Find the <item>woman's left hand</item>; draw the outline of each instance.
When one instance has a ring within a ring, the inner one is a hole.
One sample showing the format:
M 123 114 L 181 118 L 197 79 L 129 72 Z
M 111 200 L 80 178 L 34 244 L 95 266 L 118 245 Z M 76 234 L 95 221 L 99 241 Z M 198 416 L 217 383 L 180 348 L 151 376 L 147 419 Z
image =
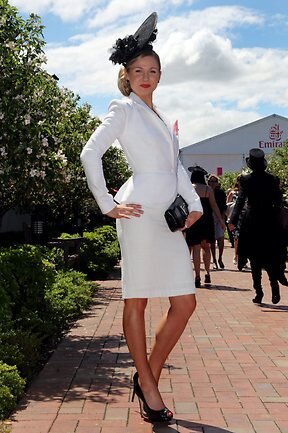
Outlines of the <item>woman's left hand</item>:
M 190 212 L 185 222 L 185 224 L 181 231 L 185 230 L 193 225 L 196 221 L 200 219 L 203 214 L 202 212 L 198 211 L 194 211 Z

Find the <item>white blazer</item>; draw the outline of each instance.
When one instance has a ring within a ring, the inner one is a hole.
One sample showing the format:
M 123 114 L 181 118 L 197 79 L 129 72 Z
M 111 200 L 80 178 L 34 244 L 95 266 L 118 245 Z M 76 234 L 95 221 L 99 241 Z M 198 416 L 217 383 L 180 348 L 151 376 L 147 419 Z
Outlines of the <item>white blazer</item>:
M 108 192 L 103 172 L 102 156 L 117 138 L 134 173 L 122 186 L 115 197 L 116 202 L 136 203 L 145 206 L 155 206 L 174 201 L 177 193 L 181 194 L 188 204 L 190 213 L 193 210 L 202 211 L 201 202 L 186 172 L 178 158 L 179 151 L 178 140 L 172 129 L 160 113 L 156 113 L 145 104 L 137 95 L 132 92 L 129 97 L 112 101 L 109 107 L 109 111 L 103 122 L 94 132 L 83 149 L 80 157 L 84 167 L 89 187 L 103 214 L 105 214 L 112 210 L 116 205 L 112 195 Z

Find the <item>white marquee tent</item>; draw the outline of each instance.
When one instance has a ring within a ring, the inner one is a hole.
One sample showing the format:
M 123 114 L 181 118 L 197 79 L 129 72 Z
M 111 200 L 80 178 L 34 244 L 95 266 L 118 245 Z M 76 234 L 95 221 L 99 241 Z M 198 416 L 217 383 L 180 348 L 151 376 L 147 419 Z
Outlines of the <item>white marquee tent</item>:
M 245 158 L 248 154 L 250 148 L 259 148 L 263 150 L 268 157 L 275 149 L 283 146 L 288 137 L 288 118 L 274 114 L 218 135 L 190 145 L 180 150 L 180 158 L 186 170 L 191 166 L 199 165 L 206 169 L 209 173 L 220 175 L 226 172 L 240 172 L 244 166 L 246 168 Z

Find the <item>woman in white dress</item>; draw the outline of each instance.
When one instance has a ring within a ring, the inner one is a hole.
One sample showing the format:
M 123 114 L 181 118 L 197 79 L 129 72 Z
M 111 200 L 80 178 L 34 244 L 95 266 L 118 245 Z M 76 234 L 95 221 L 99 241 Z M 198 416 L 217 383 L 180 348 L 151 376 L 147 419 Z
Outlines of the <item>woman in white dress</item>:
M 161 68 L 159 56 L 153 51 L 151 43 L 156 37 L 156 28 L 157 14 L 153 13 L 148 17 L 135 34 L 117 41 L 110 59 L 114 63 L 122 64 L 119 74 L 118 86 L 125 98 L 111 102 L 108 113 L 103 122 L 92 135 L 82 151 L 81 156 L 89 186 L 103 214 L 117 219 L 116 226 L 121 249 L 122 263 L 122 293 L 124 301 L 123 326 L 128 347 L 137 371 L 133 377 L 134 385 L 133 395 L 138 396 L 142 416 L 150 421 L 170 421 L 174 414 L 165 406 L 158 388 L 159 379 L 164 363 L 183 332 L 188 321 L 196 306 L 194 279 L 188 247 L 181 231 L 171 232 L 164 218 L 165 211 L 173 201 L 179 192 L 186 201 L 190 212 L 186 220 L 184 229 L 190 226 L 202 216 L 202 206 L 186 172 L 178 159 L 178 141 L 172 129 L 152 102 L 152 95 L 157 86 L 161 76 Z M 101 158 L 108 148 L 117 138 L 133 171 L 133 175 L 120 189 L 114 198 L 108 193 L 104 177 Z M 157 329 L 155 341 L 149 357 L 147 357 L 145 326 L 145 310 L 148 299 L 155 297 L 169 297 L 170 307 Z

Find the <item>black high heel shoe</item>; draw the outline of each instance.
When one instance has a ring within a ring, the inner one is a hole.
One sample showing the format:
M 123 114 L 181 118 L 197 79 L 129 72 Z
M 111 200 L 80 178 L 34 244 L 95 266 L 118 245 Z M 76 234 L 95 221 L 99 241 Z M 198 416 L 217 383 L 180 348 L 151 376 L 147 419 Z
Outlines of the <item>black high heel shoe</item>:
M 133 386 L 132 403 L 134 400 L 135 394 L 137 395 L 139 403 L 140 411 L 142 418 L 146 419 L 152 422 L 169 422 L 173 417 L 173 413 L 166 407 L 160 410 L 154 410 L 149 407 L 146 401 L 142 390 L 139 384 L 138 380 L 139 376 L 137 371 L 133 377 Z

